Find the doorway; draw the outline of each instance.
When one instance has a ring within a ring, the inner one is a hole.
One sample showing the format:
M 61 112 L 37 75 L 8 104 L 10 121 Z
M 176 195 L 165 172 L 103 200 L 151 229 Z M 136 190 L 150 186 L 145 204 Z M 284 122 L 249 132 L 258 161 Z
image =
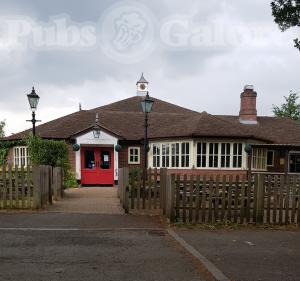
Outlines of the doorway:
M 107 147 L 82 147 L 81 152 L 81 181 L 82 185 L 114 185 L 114 153 L 113 148 Z

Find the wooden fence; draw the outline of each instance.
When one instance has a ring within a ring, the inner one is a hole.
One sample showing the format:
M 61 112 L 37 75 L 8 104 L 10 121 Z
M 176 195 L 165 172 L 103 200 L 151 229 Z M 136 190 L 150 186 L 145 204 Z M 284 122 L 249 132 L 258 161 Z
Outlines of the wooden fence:
M 184 175 L 177 175 L 171 174 L 166 169 L 156 170 L 149 170 L 144 185 L 142 171 L 133 173 L 126 168 L 120 171 L 125 181 L 120 183 L 119 188 L 122 195 L 122 205 L 128 213 L 132 209 L 161 209 L 163 214 L 172 222 L 179 221 L 186 223 L 202 222 L 203 223 L 230 222 L 243 224 L 244 223 L 255 223 L 284 224 L 293 223 L 300 224 L 300 176 L 292 176 L 257 174 L 252 177 L 250 183 L 246 177 L 221 176 L 211 177 L 206 176 Z
M 53 168 L 50 166 L 39 166 L 31 168 L 31 167 L 24 168 L 23 166 L 19 168 L 10 165 L 1 167 L 0 172 L 0 209 L 31 209 L 40 208 L 47 204 L 52 204 L 52 199 L 57 200 L 61 198 L 63 194 L 63 173 L 62 168 L 57 167 Z

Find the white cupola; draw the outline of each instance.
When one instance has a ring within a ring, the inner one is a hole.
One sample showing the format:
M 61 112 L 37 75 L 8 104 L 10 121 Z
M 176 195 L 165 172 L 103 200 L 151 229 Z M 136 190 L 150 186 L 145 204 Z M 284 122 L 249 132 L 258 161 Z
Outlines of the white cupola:
M 140 96 L 146 96 L 148 91 L 148 85 L 149 83 L 144 77 L 142 72 L 141 78 L 137 81 L 136 86 L 137 84 L 137 95 Z

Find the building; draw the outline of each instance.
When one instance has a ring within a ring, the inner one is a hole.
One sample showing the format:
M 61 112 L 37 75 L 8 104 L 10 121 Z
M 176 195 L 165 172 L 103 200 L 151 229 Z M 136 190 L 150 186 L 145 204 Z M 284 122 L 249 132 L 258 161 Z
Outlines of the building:
M 154 98 L 153 110 L 149 115 L 149 140 L 148 167 L 167 167 L 177 173 L 182 172 L 200 174 L 233 174 L 246 175 L 250 164 L 253 172 L 300 173 L 300 122 L 295 121 L 285 118 L 263 117 L 257 116 L 256 104 L 257 94 L 252 86 L 247 85 L 240 96 L 240 113 L 234 116 L 212 115 L 205 112 L 197 112 Z M 118 179 L 118 168 L 126 166 L 134 167 L 143 166 L 144 156 L 143 149 L 144 127 L 144 114 L 141 109 L 141 101 L 145 96 L 148 90 L 148 83 L 143 76 L 137 83 L 137 94 L 130 98 L 89 110 L 82 110 L 41 125 L 37 127 L 37 134 L 43 138 L 67 141 L 72 169 L 82 184 L 114 184 Z M 14 147 L 9 154 L 9 161 L 14 164 L 27 163 L 27 156 L 26 147 Z M 96 116 L 99 116 L 100 138 L 95 138 L 93 132 Z M 30 131 L 25 131 L 6 138 L 10 140 L 23 139 Z M 248 144 L 252 144 L 252 156 L 248 158 L 245 148 Z M 79 151 L 73 151 L 74 143 L 80 146 Z M 120 149 L 115 149 L 118 144 Z

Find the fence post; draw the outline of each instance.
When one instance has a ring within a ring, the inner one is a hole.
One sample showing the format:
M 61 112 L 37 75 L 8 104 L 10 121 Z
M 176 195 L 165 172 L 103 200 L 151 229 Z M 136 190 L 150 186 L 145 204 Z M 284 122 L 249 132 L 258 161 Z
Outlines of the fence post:
M 257 187 L 257 201 L 256 208 L 257 206 L 256 213 L 256 223 L 261 224 L 265 223 L 264 222 L 264 187 L 265 175 L 263 174 L 258 174 Z
M 166 215 L 166 197 L 167 179 L 167 169 L 165 168 L 161 168 L 160 171 L 160 202 L 163 214 L 164 215 Z
M 52 206 L 53 202 L 52 200 L 53 192 L 52 188 L 53 178 L 53 167 L 51 166 L 46 167 L 49 169 L 47 169 L 48 175 L 48 180 L 47 184 L 48 190 L 48 201 Z
M 123 181 L 122 179 L 123 187 L 122 185 L 123 193 L 123 207 L 125 211 L 125 213 L 129 213 L 129 169 L 128 167 L 124 167 L 123 170 Z
M 166 215 L 167 219 L 171 222 L 174 222 L 174 205 L 175 185 L 174 187 L 175 181 L 175 175 L 169 175 L 167 174 L 165 178 L 166 185 L 165 200 L 165 204 L 164 204 L 166 211 Z
M 41 188 L 40 183 L 41 183 L 40 179 L 41 167 L 39 166 L 34 166 L 32 169 L 33 190 L 33 208 L 37 208 L 35 209 L 41 208 Z

